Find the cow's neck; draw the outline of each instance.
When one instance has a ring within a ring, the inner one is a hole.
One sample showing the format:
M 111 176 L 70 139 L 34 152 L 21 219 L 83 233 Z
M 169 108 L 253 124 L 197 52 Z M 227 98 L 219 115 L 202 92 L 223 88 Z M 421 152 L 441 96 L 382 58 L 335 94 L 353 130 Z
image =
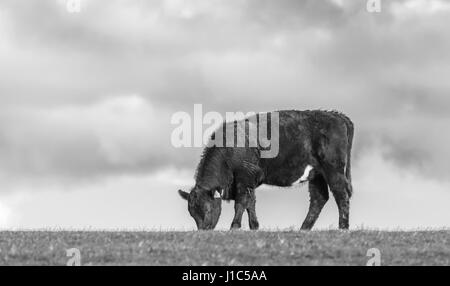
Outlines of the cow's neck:
M 223 150 L 216 148 L 207 148 L 204 152 L 201 160 L 197 169 L 196 180 L 196 184 L 200 186 L 205 189 L 223 188 L 228 178 L 228 172 L 226 163 L 223 154 Z

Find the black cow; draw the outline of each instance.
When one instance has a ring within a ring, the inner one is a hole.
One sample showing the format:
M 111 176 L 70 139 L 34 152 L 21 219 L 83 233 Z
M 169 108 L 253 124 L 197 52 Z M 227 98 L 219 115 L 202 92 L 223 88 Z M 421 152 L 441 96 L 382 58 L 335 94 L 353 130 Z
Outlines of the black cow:
M 181 197 L 187 200 L 189 212 L 196 222 L 198 229 L 213 229 L 217 224 L 221 211 L 221 200 L 235 200 L 235 214 L 231 227 L 233 229 L 241 227 L 242 215 L 246 209 L 248 213 L 250 229 L 256 230 L 259 226 L 255 209 L 255 189 L 262 184 L 278 186 L 290 186 L 297 181 L 309 181 L 310 204 L 309 211 L 302 225 L 301 230 L 310 230 L 316 221 L 323 207 L 329 198 L 329 189 L 334 196 L 339 210 L 339 229 L 349 229 L 349 200 L 352 194 L 351 175 L 351 153 L 354 130 L 353 124 L 349 118 L 343 114 L 336 111 L 300 111 L 291 110 L 277 112 L 279 117 L 279 154 L 273 158 L 261 158 L 261 147 L 221 147 L 213 146 L 205 148 L 195 176 L 196 184 L 189 193 L 178 190 Z

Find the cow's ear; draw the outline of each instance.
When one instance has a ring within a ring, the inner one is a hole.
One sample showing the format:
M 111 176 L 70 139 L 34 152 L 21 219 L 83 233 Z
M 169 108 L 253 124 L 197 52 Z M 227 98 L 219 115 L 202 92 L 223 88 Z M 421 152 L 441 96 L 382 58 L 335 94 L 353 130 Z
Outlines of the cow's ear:
M 188 200 L 189 196 L 189 193 L 185 192 L 181 190 L 178 190 L 179 195 L 185 200 Z

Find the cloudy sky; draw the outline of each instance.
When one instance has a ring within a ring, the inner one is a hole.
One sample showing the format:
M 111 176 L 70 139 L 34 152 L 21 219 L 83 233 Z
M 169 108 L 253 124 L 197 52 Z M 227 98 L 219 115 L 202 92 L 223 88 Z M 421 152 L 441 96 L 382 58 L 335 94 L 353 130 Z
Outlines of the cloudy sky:
M 190 187 L 201 150 L 197 148 L 175 149 L 169 141 L 173 127 L 169 119 L 177 110 L 192 113 L 194 103 L 202 103 L 204 111 L 264 111 L 280 109 L 338 109 L 349 115 L 356 124 L 353 171 L 354 189 L 351 211 L 352 227 L 397 228 L 450 227 L 450 135 L 448 131 L 450 122 L 450 0 L 382 0 L 382 13 L 368 13 L 365 0 L 173 0 L 159 1 L 81 0 L 81 13 L 69 13 L 64 0 L 1 0 L 0 5 L 0 228 L 18 228 L 191 229 L 196 226 L 188 214 L 186 203 L 179 198 L 176 191 Z M 307 212 L 308 200 L 307 187 L 278 188 L 263 186 L 257 191 L 257 210 L 262 228 L 299 227 Z M 336 227 L 338 215 L 334 201 L 330 200 L 317 224 L 319 228 Z M 219 227 L 227 229 L 231 222 L 233 205 L 225 203 Z

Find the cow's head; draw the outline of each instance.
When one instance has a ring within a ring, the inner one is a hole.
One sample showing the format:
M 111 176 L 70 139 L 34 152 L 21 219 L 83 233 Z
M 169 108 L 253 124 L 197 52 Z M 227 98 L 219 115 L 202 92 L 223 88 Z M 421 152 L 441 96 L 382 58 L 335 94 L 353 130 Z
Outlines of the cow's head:
M 222 202 L 221 194 L 216 190 L 205 190 L 198 187 L 195 187 L 188 193 L 181 190 L 178 191 L 182 198 L 188 201 L 188 210 L 190 214 L 194 219 L 196 223 L 199 230 L 203 230 L 214 229 L 218 222 L 221 211 L 221 200 Z

